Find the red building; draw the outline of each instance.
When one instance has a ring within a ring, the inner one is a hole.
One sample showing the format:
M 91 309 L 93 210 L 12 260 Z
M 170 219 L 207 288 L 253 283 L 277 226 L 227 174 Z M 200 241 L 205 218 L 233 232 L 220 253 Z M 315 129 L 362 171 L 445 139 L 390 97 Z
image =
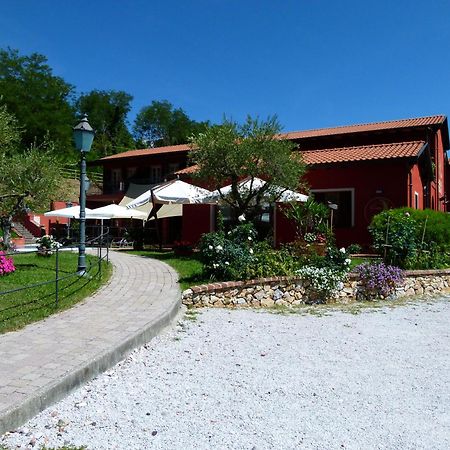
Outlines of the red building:
M 281 138 L 294 141 L 309 167 L 307 179 L 316 199 L 324 202 L 329 201 L 338 205 L 334 220 L 336 235 L 339 245 L 346 245 L 357 242 L 365 246 L 371 245 L 367 227 L 373 215 L 385 208 L 407 206 L 419 209 L 429 208 L 446 212 L 450 193 L 450 171 L 445 153 L 449 148 L 449 137 L 447 117 L 436 116 L 295 132 L 282 134 Z M 152 149 L 134 150 L 103 158 L 94 163 L 103 166 L 104 182 L 104 194 L 88 197 L 89 206 L 93 207 L 114 201 L 119 203 L 132 183 L 145 186 L 160 182 L 176 173 L 181 177 L 188 179 L 193 170 L 187 167 L 189 146 L 179 145 Z M 200 234 L 211 230 L 212 215 L 208 206 L 183 207 L 182 239 L 196 240 Z M 293 229 L 281 213 L 277 211 L 274 215 L 273 224 L 277 243 L 286 242 L 293 238 Z

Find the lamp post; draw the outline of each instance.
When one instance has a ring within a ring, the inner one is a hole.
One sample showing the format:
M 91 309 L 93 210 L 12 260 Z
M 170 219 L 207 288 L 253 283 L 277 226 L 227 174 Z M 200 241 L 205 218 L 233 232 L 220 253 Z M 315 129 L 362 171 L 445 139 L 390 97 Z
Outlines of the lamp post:
M 85 233 L 86 225 L 86 213 L 85 215 L 87 182 L 86 172 L 86 153 L 90 151 L 94 136 L 94 131 L 87 119 L 87 115 L 84 115 L 81 121 L 73 129 L 73 135 L 75 143 L 75 147 L 79 150 L 81 155 L 80 172 L 80 195 L 79 199 L 80 205 L 80 234 L 79 245 L 78 268 L 77 270 L 80 275 L 86 272 L 86 260 L 85 251 L 86 237 Z

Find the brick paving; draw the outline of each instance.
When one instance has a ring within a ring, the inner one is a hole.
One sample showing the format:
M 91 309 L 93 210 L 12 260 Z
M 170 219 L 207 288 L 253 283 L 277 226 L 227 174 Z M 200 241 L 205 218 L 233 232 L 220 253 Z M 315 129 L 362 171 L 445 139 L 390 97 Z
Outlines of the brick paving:
M 118 252 L 110 252 L 114 270 L 110 282 L 91 297 L 70 309 L 16 331 L 0 335 L 0 434 L 23 423 L 38 412 L 66 395 L 70 390 L 117 363 L 132 349 L 147 342 L 176 315 L 180 304 L 180 294 L 176 272 L 167 265 L 159 261 Z

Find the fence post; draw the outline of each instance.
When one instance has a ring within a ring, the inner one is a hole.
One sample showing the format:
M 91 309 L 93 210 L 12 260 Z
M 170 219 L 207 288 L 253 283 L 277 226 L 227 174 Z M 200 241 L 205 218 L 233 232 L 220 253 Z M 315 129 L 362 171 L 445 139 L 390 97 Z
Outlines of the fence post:
M 98 256 L 99 272 L 100 278 L 101 280 L 102 272 L 102 253 L 103 237 L 102 237 L 100 242 L 99 243 L 99 258 Z
M 106 260 L 108 264 L 109 262 L 109 246 L 110 242 L 109 241 L 110 237 L 109 232 L 109 228 L 107 232 L 106 247 Z
M 58 308 L 59 302 L 59 249 L 60 248 L 56 247 L 56 255 L 55 274 L 55 294 L 56 308 Z

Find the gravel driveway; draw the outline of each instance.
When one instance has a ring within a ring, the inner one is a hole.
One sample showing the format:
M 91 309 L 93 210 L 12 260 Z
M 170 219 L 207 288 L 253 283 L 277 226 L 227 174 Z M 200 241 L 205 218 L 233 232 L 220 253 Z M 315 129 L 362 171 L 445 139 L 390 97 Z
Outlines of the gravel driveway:
M 132 353 L 129 358 L 62 401 L 37 416 L 16 432 L 4 436 L 0 443 L 12 447 L 29 444 L 54 446 L 66 444 L 85 445 L 91 449 L 326 449 L 450 449 L 450 297 L 444 297 L 429 303 L 423 302 L 394 308 L 364 309 L 355 315 L 341 310 L 318 309 L 327 314 L 276 314 L 264 311 L 214 309 L 187 316 L 177 328 L 153 340 L 146 346 Z

